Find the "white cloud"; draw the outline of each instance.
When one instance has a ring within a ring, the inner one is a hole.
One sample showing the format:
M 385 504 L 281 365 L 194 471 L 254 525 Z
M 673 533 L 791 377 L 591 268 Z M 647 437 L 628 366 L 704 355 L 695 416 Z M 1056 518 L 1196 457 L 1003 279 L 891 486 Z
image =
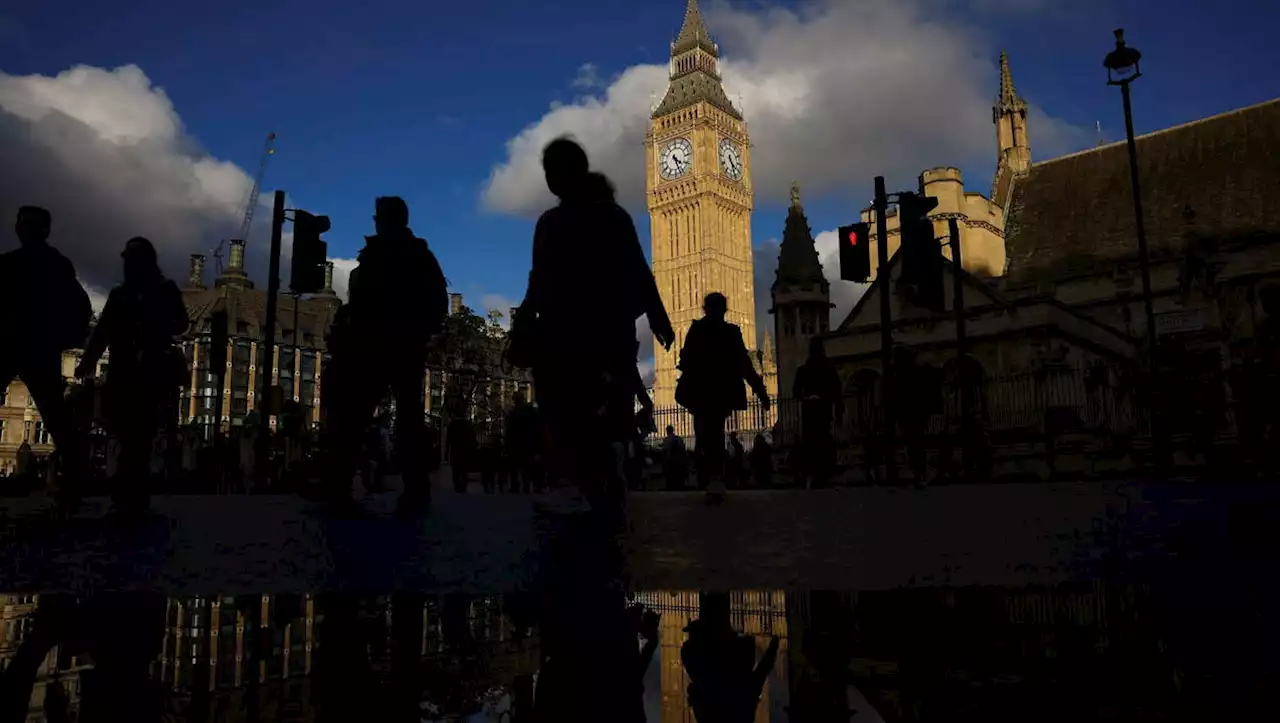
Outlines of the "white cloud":
M 604 86 L 604 83 L 600 75 L 598 66 L 593 63 L 585 63 L 578 68 L 577 74 L 571 85 L 575 88 L 586 89 L 591 89 Z
M 753 173 L 757 202 L 784 202 L 791 179 L 798 179 L 810 194 L 866 188 L 875 174 L 910 182 L 922 168 L 989 160 L 995 153 L 990 108 L 999 83 L 995 51 L 976 30 L 944 14 L 926 12 L 937 5 L 923 0 L 817 0 L 794 11 L 780 8 L 748 9 L 719 4 L 704 9 L 708 24 L 725 49 L 722 71 L 730 98 L 740 98 L 753 140 Z M 540 166 L 541 146 L 558 135 L 570 134 L 584 145 L 595 167 L 615 180 L 621 200 L 635 211 L 643 208 L 643 137 L 651 106 L 668 83 L 666 63 L 627 67 L 603 92 L 558 105 L 507 142 L 508 159 L 494 167 L 481 197 L 485 208 L 503 213 L 534 215 L 552 203 Z M 1030 132 L 1040 158 L 1087 144 L 1088 132 L 1080 136 L 1037 110 Z
M 105 291 L 86 284 L 81 279 L 80 283 L 89 297 L 92 309 L 95 314 L 101 314 L 106 302 L 109 291 Z
M 354 258 L 333 258 L 329 260 L 334 264 L 333 284 L 334 290 L 339 297 L 345 302 L 347 300 L 348 286 L 351 271 L 358 265 L 358 260 Z
M 0 174 L 0 222 L 10 223 L 20 204 L 43 205 L 54 214 L 51 241 L 73 261 L 85 285 L 97 289 L 111 288 L 120 278 L 119 250 L 127 239 L 140 234 L 153 240 L 167 274 L 177 280 L 186 280 L 189 253 L 208 253 L 219 241 L 237 234 L 251 178 L 237 165 L 211 157 L 187 135 L 169 97 L 136 66 L 128 65 L 111 70 L 80 65 L 53 76 L 13 76 L 0 72 L 0 167 L 14 171 Z M 251 274 L 261 278 L 267 247 L 269 209 L 260 210 L 247 257 Z M 264 190 L 262 197 L 269 205 L 272 192 Z

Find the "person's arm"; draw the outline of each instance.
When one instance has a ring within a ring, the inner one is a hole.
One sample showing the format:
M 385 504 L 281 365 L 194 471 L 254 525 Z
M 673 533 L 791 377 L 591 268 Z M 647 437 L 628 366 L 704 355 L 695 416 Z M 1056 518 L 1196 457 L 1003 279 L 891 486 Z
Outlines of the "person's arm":
M 118 294 L 117 290 L 112 290 L 97 323 L 94 327 L 77 368 L 77 377 L 89 376 L 88 372 L 96 368 L 97 363 L 108 347 L 110 330 L 117 316 Z
M 737 344 L 739 348 L 738 356 L 742 377 L 755 393 L 763 402 L 768 400 L 768 394 L 762 378 L 755 368 L 742 336 L 741 328 L 734 325 L 737 332 Z
M 448 297 L 447 280 L 437 257 L 427 246 L 425 241 L 421 241 L 424 253 L 425 279 L 430 280 L 427 292 L 430 296 L 427 302 L 427 309 L 431 325 L 430 333 L 434 334 L 439 332 L 448 314 L 449 301 Z
M 526 292 L 518 310 L 523 314 L 540 314 L 543 309 L 543 301 L 542 280 L 545 273 L 545 239 L 547 214 L 543 214 L 539 219 L 535 227 L 532 244 L 531 265 Z

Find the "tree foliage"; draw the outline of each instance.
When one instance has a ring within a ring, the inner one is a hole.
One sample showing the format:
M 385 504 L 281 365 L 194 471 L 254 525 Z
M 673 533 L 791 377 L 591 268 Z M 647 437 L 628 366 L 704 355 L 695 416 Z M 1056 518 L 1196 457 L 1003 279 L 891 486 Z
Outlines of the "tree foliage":
M 433 341 L 429 357 L 430 369 L 445 374 L 445 385 L 442 394 L 445 406 L 444 417 L 451 418 L 462 415 L 480 418 L 499 416 L 501 402 L 491 391 L 493 381 L 509 376 L 504 368 L 503 349 L 506 342 L 506 334 L 500 323 L 504 315 L 496 310 L 490 310 L 483 318 L 465 305 L 460 312 L 447 317 L 443 328 Z

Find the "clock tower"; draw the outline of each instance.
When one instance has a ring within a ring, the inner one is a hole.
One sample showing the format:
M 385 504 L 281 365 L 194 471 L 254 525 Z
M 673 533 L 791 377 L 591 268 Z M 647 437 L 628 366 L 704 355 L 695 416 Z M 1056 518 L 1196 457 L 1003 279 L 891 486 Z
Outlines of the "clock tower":
M 677 356 L 692 321 L 700 317 L 703 296 L 716 290 L 728 298 L 727 320 L 740 326 L 749 350 L 757 344 L 751 233 L 752 193 L 749 137 L 742 115 L 725 94 L 718 69 L 719 47 L 710 39 L 696 0 L 688 0 L 683 26 L 671 47 L 670 82 L 665 96 L 653 111 L 645 137 L 646 184 L 651 230 L 653 272 L 677 336 L 672 351 L 656 349 L 654 401 L 659 408 L 674 406 Z M 759 360 L 764 368 L 772 367 L 772 360 Z

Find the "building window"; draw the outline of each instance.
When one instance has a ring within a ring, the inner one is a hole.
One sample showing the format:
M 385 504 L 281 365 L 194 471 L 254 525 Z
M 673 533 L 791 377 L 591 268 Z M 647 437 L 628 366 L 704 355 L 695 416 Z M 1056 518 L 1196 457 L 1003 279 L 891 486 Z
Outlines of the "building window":
M 45 426 L 45 423 L 41 420 L 35 422 L 31 442 L 34 445 L 48 445 L 52 444 L 51 436 Z

